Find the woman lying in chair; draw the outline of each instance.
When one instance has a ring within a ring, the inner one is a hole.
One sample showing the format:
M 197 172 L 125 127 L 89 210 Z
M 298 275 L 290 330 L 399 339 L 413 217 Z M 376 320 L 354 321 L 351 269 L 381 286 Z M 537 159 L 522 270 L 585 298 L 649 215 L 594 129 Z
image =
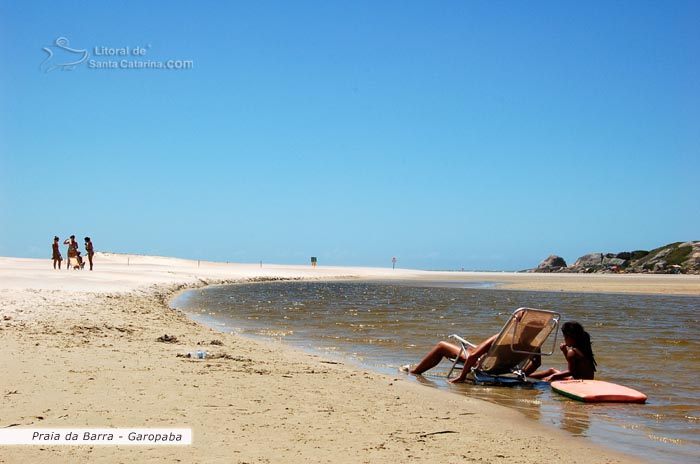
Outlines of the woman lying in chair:
M 411 374 L 420 375 L 424 372 L 434 367 L 440 363 L 443 357 L 453 359 L 460 356 L 463 362 L 463 367 L 459 375 L 449 380 L 450 383 L 464 382 L 471 369 L 483 354 L 487 353 L 499 334 L 495 334 L 475 347 L 468 347 L 466 355 L 459 345 L 444 341 L 439 342 L 416 366 L 412 367 L 410 365 L 402 366 L 402 370 Z M 528 375 L 536 370 L 541 364 L 541 356 L 534 356 L 523 369 L 523 372 Z
M 542 371 L 534 372 L 541 364 L 541 356 L 535 356 L 526 364 L 522 370 L 524 374 L 530 377 L 549 381 L 567 379 L 593 379 L 596 363 L 591 346 L 590 336 L 579 323 L 571 321 L 563 324 L 561 329 L 565 340 L 559 347 L 567 359 L 568 368 L 564 372 L 553 368 Z M 464 364 L 462 370 L 458 376 L 449 380 L 450 383 L 463 382 L 471 370 L 476 364 L 481 356 L 488 352 L 499 334 L 495 334 L 475 347 L 469 347 L 465 354 L 458 345 L 443 341 L 439 343 L 415 366 L 403 366 L 401 370 L 415 375 L 419 375 L 439 364 L 444 357 L 453 359 L 460 356 Z

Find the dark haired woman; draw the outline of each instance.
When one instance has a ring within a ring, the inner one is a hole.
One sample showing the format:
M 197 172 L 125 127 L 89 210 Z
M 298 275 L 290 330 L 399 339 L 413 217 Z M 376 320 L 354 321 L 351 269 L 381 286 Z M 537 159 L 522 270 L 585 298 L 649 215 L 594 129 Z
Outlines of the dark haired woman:
M 530 377 L 542 379 L 546 381 L 577 379 L 593 379 L 597 364 L 592 351 L 590 336 L 578 322 L 571 321 L 563 324 L 561 329 L 564 337 L 564 342 L 559 346 L 567 361 L 567 369 L 562 371 L 552 368 L 530 374 Z
M 84 238 L 85 242 L 85 247 L 87 254 L 91 272 L 93 269 L 93 265 L 94 247 L 92 242 L 91 241 L 90 237 L 86 237 Z
M 59 249 L 59 237 L 55 235 L 54 240 L 52 246 L 52 250 L 53 268 L 56 269 L 58 264 L 58 269 L 60 270 L 61 268 L 62 256 Z
M 84 263 L 78 248 L 78 244 L 75 239 L 75 235 L 71 235 L 69 239 L 67 239 L 62 243 L 68 245 L 68 253 L 67 251 L 68 261 L 67 268 L 73 267 L 73 269 L 81 269 L 84 267 Z

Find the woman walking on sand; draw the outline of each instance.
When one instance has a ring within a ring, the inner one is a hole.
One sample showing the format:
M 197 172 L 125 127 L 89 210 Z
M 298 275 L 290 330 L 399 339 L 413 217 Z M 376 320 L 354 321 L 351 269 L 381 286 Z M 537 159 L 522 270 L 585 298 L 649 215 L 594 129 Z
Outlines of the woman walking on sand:
M 60 270 L 61 268 L 62 256 L 59 249 L 59 240 L 60 240 L 58 236 L 55 236 L 54 239 L 52 246 L 52 251 L 53 257 L 52 255 L 53 263 L 53 268 L 56 269 L 58 264 L 58 269 Z

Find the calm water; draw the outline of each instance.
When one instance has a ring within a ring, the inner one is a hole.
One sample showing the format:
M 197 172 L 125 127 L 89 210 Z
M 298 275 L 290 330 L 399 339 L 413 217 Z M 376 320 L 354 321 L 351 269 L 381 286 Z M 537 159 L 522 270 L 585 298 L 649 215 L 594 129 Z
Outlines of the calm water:
M 573 401 L 552 393 L 547 383 L 531 388 L 482 387 L 464 384 L 452 387 L 445 379 L 447 363 L 416 380 L 432 386 L 516 408 L 534 419 L 653 462 L 697 462 L 700 457 L 700 396 L 696 385 L 700 368 L 700 297 L 693 297 L 545 292 L 525 292 L 489 289 L 486 284 L 466 289 L 464 283 L 415 283 L 301 282 L 297 281 L 226 285 L 185 292 L 172 305 L 223 331 L 274 339 L 352 360 L 367 367 L 396 376 L 398 365 L 417 362 L 438 341 L 455 332 L 472 341 L 479 341 L 499 330 L 515 308 L 525 306 L 560 311 L 563 320 L 578 320 L 590 332 L 599 366 L 597 378 L 630 386 L 647 394 L 649 399 L 646 405 L 586 404 Z M 543 358 L 543 367 L 566 367 L 563 357 L 557 349 L 554 355 Z

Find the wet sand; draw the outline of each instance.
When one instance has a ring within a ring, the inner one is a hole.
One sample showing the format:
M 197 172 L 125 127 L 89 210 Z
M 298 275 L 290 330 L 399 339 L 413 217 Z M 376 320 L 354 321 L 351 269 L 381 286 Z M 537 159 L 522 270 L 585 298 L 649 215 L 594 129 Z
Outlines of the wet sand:
M 488 273 L 484 280 L 504 283 L 498 288 L 517 290 L 581 292 L 610 293 L 651 294 L 678 295 L 700 295 L 700 275 L 628 274 L 550 274 L 528 273 Z
M 208 263 L 167 258 L 97 254 L 94 271 L 54 271 L 49 260 L 0 258 L 0 336 L 6 353 L 0 371 L 3 401 L 0 407 L 0 428 L 109 428 L 113 427 L 192 428 L 192 446 L 3 446 L 0 462 L 290 462 L 513 462 L 520 463 L 553 462 L 589 463 L 638 461 L 537 423 L 514 410 L 408 382 L 402 375 L 387 376 L 273 343 L 264 343 L 206 328 L 167 306 L 170 298 L 183 288 L 254 279 L 382 279 L 471 280 L 505 282 L 504 287 L 521 289 L 700 294 L 700 278 L 693 276 L 587 276 L 486 273 L 438 273 L 392 269 L 254 265 Z M 185 353 L 205 349 L 211 355 L 203 361 L 182 357 Z M 158 341 L 165 334 L 177 338 L 174 342 Z

